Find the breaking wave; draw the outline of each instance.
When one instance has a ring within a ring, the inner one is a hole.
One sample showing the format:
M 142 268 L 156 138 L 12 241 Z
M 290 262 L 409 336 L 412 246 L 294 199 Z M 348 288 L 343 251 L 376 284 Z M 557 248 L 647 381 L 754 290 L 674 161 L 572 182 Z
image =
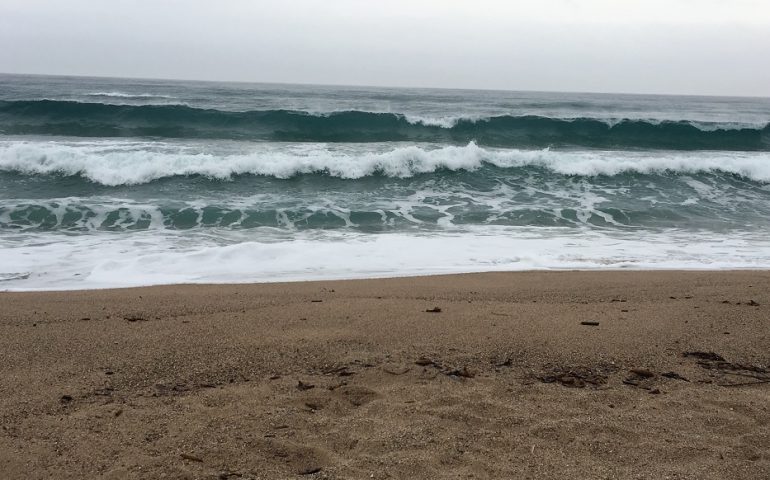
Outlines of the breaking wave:
M 58 135 L 86 137 L 137 137 L 253 140 L 307 142 L 387 142 L 398 141 L 466 144 L 471 141 L 487 146 L 529 148 L 564 147 L 763 151 L 770 151 L 770 125 L 748 126 L 744 125 L 680 121 L 656 121 L 636 119 L 556 118 L 529 115 L 521 116 L 502 115 L 484 118 L 419 118 L 396 113 L 380 113 L 361 111 L 345 111 L 320 114 L 289 110 L 258 110 L 238 112 L 196 108 L 183 105 L 124 105 L 47 100 L 0 101 L 0 133 L 18 135 Z
M 228 180 L 241 175 L 257 175 L 284 179 L 296 176 L 317 174 L 346 179 L 356 179 L 374 175 L 403 178 L 443 171 L 474 171 L 487 166 L 505 169 L 539 168 L 563 175 L 584 176 L 663 173 L 684 174 L 703 172 L 720 172 L 763 183 L 770 182 L 770 152 L 660 152 L 531 150 L 483 148 L 472 142 L 464 146 L 409 146 L 393 148 L 386 151 L 336 150 L 323 145 L 313 145 L 300 149 L 258 144 L 252 152 L 214 153 L 186 145 L 164 144 L 148 148 L 148 143 L 116 142 L 68 143 L 9 141 L 0 144 L 0 172 L 28 175 L 78 176 L 95 183 L 110 186 L 143 184 L 170 177 L 183 176 L 202 176 L 218 180 Z

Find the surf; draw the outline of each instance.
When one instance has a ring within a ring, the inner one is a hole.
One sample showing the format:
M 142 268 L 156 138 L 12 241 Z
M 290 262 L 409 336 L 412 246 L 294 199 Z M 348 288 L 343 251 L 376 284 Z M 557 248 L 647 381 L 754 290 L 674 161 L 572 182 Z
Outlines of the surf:
M 168 178 L 198 176 L 220 181 L 230 181 L 237 176 L 250 175 L 287 179 L 302 175 L 316 175 L 352 180 L 376 176 L 403 178 L 447 172 L 473 172 L 492 167 L 505 170 L 526 169 L 541 169 L 556 175 L 587 177 L 629 174 L 689 174 L 714 172 L 727 175 L 736 175 L 751 181 L 762 183 L 770 182 L 770 153 L 731 151 L 690 152 L 674 151 L 561 150 L 547 148 L 534 150 L 485 148 L 473 142 L 462 146 L 373 144 L 358 144 L 341 147 L 330 144 L 306 144 L 296 145 L 255 143 L 251 144 L 172 143 L 155 143 L 124 141 L 63 142 L 10 140 L 0 142 L 0 173 L 23 175 L 77 177 L 104 186 L 140 185 Z
M 430 142 L 459 145 L 472 141 L 484 146 L 529 148 L 558 147 L 670 149 L 675 150 L 711 150 L 770 151 L 770 124 L 749 126 L 729 123 L 676 120 L 649 120 L 626 118 L 612 120 L 588 117 L 563 118 L 532 115 L 505 115 L 443 119 L 430 119 L 398 113 L 369 112 L 356 110 L 320 113 L 292 110 L 261 110 L 233 111 L 177 105 L 119 105 L 103 103 L 49 100 L 21 100 L 17 101 L 0 101 L 0 133 L 7 135 L 49 135 L 83 137 L 134 137 L 302 142 Z

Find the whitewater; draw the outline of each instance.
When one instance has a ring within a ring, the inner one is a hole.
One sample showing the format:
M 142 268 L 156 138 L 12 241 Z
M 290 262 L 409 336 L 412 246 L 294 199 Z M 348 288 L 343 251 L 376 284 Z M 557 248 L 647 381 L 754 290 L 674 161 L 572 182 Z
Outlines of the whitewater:
M 379 174 L 392 177 L 407 177 L 439 171 L 475 170 L 487 165 L 503 168 L 544 167 L 558 174 L 581 176 L 612 175 L 623 173 L 657 173 L 669 171 L 673 173 L 723 172 L 739 175 L 758 182 L 770 181 L 770 152 L 742 152 L 706 151 L 695 154 L 672 151 L 665 152 L 571 151 L 500 149 L 484 149 L 472 142 L 464 146 L 413 145 L 405 146 L 375 145 L 355 145 L 343 148 L 322 144 L 264 144 L 241 146 L 242 152 L 232 152 L 232 145 L 222 145 L 218 151 L 209 143 L 203 145 L 112 141 L 65 143 L 59 142 L 0 141 L 0 171 L 24 174 L 79 176 L 96 183 L 110 186 L 142 184 L 169 177 L 201 175 L 212 179 L 227 180 L 238 175 L 261 175 L 285 179 L 304 174 L 319 174 L 348 179 L 356 179 Z

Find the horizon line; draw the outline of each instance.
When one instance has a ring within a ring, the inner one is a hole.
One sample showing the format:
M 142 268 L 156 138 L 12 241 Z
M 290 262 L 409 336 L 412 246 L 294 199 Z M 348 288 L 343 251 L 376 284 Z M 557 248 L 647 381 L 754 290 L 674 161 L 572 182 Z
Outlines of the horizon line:
M 770 95 L 703 94 L 691 93 L 654 93 L 615 91 L 546 90 L 486 88 L 482 87 L 473 88 L 465 87 L 438 87 L 361 84 L 327 83 L 299 82 L 257 81 L 249 80 L 214 80 L 168 77 L 121 76 L 111 75 L 96 75 L 74 74 L 4 72 L 3 72 L 0 75 L 15 76 L 28 76 L 78 78 L 128 80 L 170 81 L 183 82 L 244 84 L 261 85 L 282 85 L 350 88 L 366 88 L 416 90 L 442 90 L 465 91 L 502 92 L 540 93 L 560 93 L 598 95 L 656 96 L 690 97 L 731 98 L 764 99 L 770 99 Z

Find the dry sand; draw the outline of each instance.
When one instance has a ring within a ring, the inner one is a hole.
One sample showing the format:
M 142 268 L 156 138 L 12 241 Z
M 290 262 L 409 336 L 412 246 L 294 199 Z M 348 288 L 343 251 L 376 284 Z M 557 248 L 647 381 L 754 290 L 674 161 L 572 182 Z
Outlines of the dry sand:
M 176 286 L 96 291 L 0 294 L 0 479 L 71 478 L 376 478 L 615 478 L 770 479 L 770 272 L 739 272 L 592 272 L 502 273 L 377 280 L 254 285 Z

